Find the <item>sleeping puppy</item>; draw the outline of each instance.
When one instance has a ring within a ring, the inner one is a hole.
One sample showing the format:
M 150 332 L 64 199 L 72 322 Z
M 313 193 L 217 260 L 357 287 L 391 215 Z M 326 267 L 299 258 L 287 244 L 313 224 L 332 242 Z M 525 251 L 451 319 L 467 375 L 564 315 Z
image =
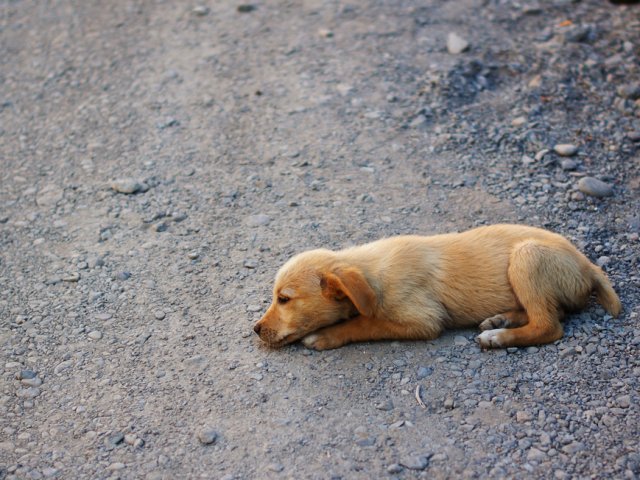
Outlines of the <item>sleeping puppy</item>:
M 483 348 L 525 346 L 552 342 L 562 337 L 563 331 L 560 321 L 566 312 L 573 312 L 585 307 L 593 291 L 603 307 L 614 317 L 620 313 L 621 304 L 606 275 L 562 236 L 534 227 L 504 224 L 477 228 L 466 232 L 431 236 L 400 236 L 338 251 L 321 249 L 305 252 L 293 257 L 278 271 L 275 282 L 273 303 L 253 330 L 270 346 L 279 347 L 300 339 L 308 347 L 320 350 L 336 348 L 351 342 L 390 339 L 435 339 L 446 328 L 478 326 L 483 332 L 476 338 Z

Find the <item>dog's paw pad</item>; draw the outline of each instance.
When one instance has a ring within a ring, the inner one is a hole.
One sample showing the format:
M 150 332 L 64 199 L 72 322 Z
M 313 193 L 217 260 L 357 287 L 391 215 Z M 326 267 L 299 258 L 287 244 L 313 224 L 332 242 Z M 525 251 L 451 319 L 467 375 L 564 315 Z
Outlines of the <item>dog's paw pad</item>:
M 507 326 L 508 320 L 506 316 L 502 314 L 497 315 L 493 316 L 486 319 L 478 326 L 480 330 L 484 331 L 503 328 Z
M 482 333 L 476 337 L 478 342 L 482 348 L 499 348 L 504 346 L 502 340 L 503 333 L 506 332 L 504 328 L 497 329 L 487 330 Z

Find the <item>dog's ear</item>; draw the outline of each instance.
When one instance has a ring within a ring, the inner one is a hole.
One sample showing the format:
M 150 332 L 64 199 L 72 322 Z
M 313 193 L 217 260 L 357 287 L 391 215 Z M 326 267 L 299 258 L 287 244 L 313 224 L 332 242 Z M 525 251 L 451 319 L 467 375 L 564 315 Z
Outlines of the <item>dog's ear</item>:
M 338 269 L 338 271 L 324 273 L 321 277 L 321 286 L 323 295 L 328 298 L 332 299 L 341 300 L 347 297 L 354 305 L 360 314 L 366 317 L 372 316 L 374 308 L 377 302 L 377 297 L 372 288 L 359 270 L 352 267 Z

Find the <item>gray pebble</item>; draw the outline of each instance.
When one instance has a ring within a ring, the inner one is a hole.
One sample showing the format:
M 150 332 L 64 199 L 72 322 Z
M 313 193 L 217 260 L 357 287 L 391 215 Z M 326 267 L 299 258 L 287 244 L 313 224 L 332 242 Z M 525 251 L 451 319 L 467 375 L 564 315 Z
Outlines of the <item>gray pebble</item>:
M 247 226 L 254 228 L 260 226 L 264 226 L 270 223 L 271 220 L 270 217 L 264 214 L 253 215 L 248 217 L 246 221 Z
M 465 346 L 469 344 L 469 340 L 465 337 L 461 335 L 457 335 L 454 339 L 454 344 L 458 346 Z
M 207 6 L 198 5 L 192 9 L 192 13 L 197 16 L 206 16 L 210 11 L 210 10 Z
M 187 253 L 188 258 L 192 260 L 195 260 L 199 258 L 199 253 L 194 251 Z
M 207 445 L 212 444 L 216 441 L 218 437 L 218 433 L 216 430 L 209 428 L 204 428 L 198 432 L 197 436 L 199 441 L 203 444 Z
M 61 188 L 54 184 L 46 184 L 43 188 L 39 190 L 36 196 L 36 202 L 38 206 L 49 207 L 54 206 L 64 197 L 64 192 Z
M 618 397 L 617 397 L 616 401 L 619 407 L 622 408 L 629 408 L 631 404 L 631 396 L 629 395 L 623 395 Z
M 585 449 L 585 445 L 580 442 L 574 441 L 562 447 L 562 451 L 567 454 L 571 455 L 576 453 Z
M 272 463 L 267 466 L 267 468 L 268 470 L 278 473 L 283 471 L 284 470 L 284 466 L 282 464 L 278 463 Z
M 584 193 L 598 198 L 605 197 L 613 195 L 613 188 L 608 184 L 600 180 L 593 177 L 584 177 L 579 180 L 577 187 L 580 191 Z
M 41 379 L 38 377 L 33 377 L 35 378 L 25 379 L 21 380 L 21 384 L 30 387 L 39 387 L 43 383 Z
M 131 277 L 131 273 L 127 271 L 121 271 L 116 274 L 116 279 L 118 280 L 125 281 L 127 280 Z
M 563 159 L 560 163 L 561 168 L 566 171 L 571 171 L 575 170 L 578 166 L 579 164 L 575 160 L 569 159 Z
M 610 263 L 610 257 L 606 256 L 601 256 L 596 260 L 596 264 L 600 267 L 603 267 Z
M 114 180 L 111 184 L 111 188 L 118 193 L 131 194 L 137 193 L 143 189 L 143 187 L 141 183 L 131 178 L 125 178 Z
M 517 412 L 516 413 L 516 421 L 520 423 L 531 421 L 533 418 L 532 414 L 529 412 L 523 411 L 519 411 Z
M 245 268 L 252 269 L 256 269 L 258 266 L 258 261 L 254 259 L 246 259 L 243 264 Z
M 95 331 L 91 331 L 88 335 L 88 339 L 89 338 L 93 340 L 99 340 L 102 338 L 102 334 L 100 331 L 94 330 Z
M 572 156 L 576 154 L 578 150 L 578 149 L 575 145 L 571 144 L 558 144 L 553 147 L 553 148 L 555 152 L 559 155 L 564 156 Z
M 399 473 L 403 471 L 403 466 L 397 463 L 395 463 L 390 465 L 387 468 L 387 472 L 391 474 L 394 474 Z
M 527 460 L 539 462 L 544 460 L 548 457 L 547 456 L 544 452 L 534 447 L 531 447 L 527 455 Z
M 166 317 L 166 313 L 164 311 L 160 310 L 156 310 L 154 313 L 154 317 L 158 320 L 162 320 Z
M 457 33 L 452 32 L 447 35 L 447 49 L 450 54 L 459 54 L 467 50 L 470 46 L 469 42 L 461 37 Z
M 18 379 L 32 379 L 36 377 L 36 373 L 34 371 L 25 369 L 26 370 L 21 370 L 18 375 Z
M 420 367 L 417 372 L 417 380 L 421 380 L 429 376 L 433 373 L 433 368 L 429 367 Z
M 417 455 L 415 456 L 407 457 L 400 462 L 403 466 L 409 469 L 414 470 L 422 470 L 426 469 L 429 464 L 429 455 Z
M 258 312 L 262 310 L 262 306 L 260 305 L 255 304 L 251 304 L 247 306 L 247 311 L 255 313 L 256 312 Z

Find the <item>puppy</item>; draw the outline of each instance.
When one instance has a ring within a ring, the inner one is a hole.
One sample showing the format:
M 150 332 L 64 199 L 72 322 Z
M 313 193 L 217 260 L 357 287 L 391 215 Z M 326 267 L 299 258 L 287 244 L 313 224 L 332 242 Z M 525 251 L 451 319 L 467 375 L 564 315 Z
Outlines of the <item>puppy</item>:
M 614 317 L 620 313 L 621 304 L 606 275 L 562 236 L 534 227 L 502 224 L 477 228 L 466 232 L 431 236 L 400 236 L 338 251 L 321 249 L 305 252 L 293 257 L 277 273 L 271 306 L 254 327 L 255 332 L 270 346 L 279 347 L 300 339 L 308 347 L 320 350 L 336 348 L 351 342 L 390 339 L 435 339 L 446 328 L 478 326 L 483 332 L 476 338 L 483 348 L 520 346 L 550 343 L 562 337 L 563 331 L 560 321 L 566 313 L 583 309 L 594 291 L 600 304 Z

